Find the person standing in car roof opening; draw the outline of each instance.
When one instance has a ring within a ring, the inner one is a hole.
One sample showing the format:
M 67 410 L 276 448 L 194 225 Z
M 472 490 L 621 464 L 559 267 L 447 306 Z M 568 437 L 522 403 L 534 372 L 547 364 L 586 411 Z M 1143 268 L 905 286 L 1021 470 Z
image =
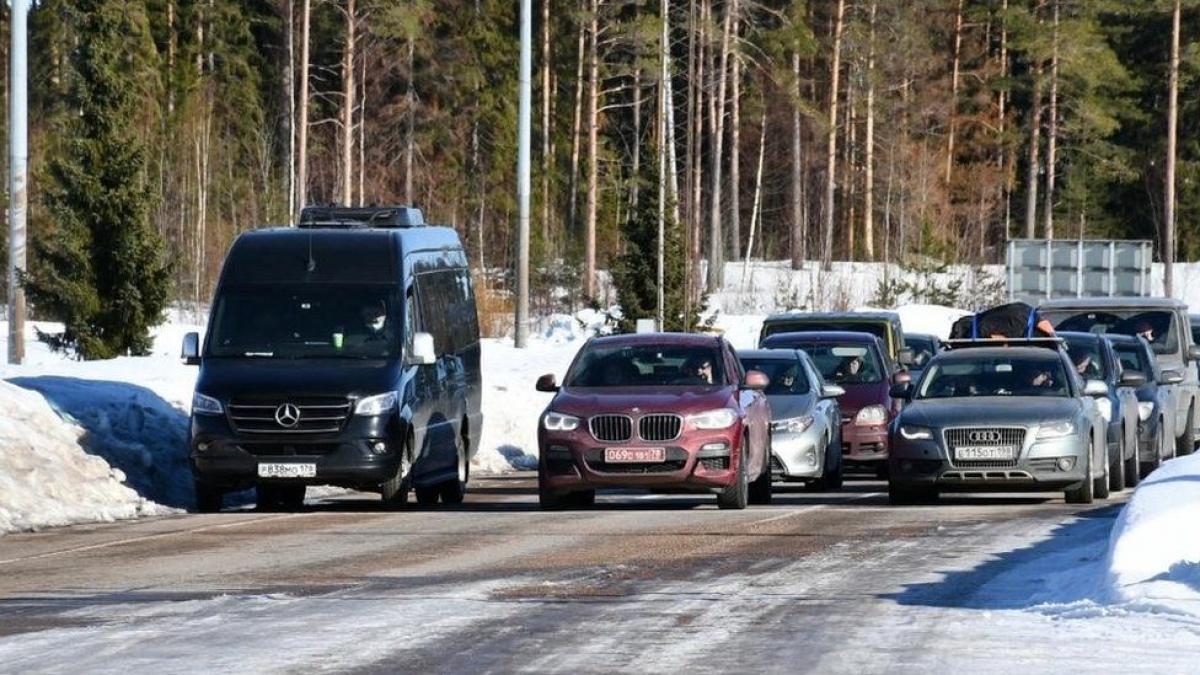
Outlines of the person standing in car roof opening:
M 969 339 L 992 338 L 992 339 L 1054 337 L 1056 332 L 1050 322 L 1038 316 L 1036 308 L 1024 302 L 1015 302 L 992 308 L 976 314 L 962 317 L 952 325 L 951 339 Z

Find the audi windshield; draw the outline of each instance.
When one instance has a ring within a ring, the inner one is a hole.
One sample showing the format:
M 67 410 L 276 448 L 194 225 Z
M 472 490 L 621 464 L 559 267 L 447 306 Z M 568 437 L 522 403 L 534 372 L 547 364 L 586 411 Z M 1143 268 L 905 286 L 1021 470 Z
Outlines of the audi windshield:
M 1002 357 L 973 360 L 955 359 L 932 364 L 928 373 L 922 380 L 916 399 L 939 399 L 943 398 L 1032 396 L 1037 397 L 1070 397 L 1071 391 L 1068 377 L 1060 359 Z

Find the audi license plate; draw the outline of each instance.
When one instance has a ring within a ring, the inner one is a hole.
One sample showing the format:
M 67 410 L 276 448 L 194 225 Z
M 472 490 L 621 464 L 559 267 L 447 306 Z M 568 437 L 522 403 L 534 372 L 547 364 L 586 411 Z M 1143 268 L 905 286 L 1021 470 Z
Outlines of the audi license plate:
M 964 446 L 955 448 L 955 459 L 969 461 L 1010 461 L 1016 458 L 1017 450 L 1016 446 Z
M 258 463 L 258 476 L 262 478 L 312 478 L 316 476 L 316 463 Z
M 666 460 L 666 449 L 662 447 L 618 447 L 618 448 L 605 448 L 605 463 L 660 463 Z

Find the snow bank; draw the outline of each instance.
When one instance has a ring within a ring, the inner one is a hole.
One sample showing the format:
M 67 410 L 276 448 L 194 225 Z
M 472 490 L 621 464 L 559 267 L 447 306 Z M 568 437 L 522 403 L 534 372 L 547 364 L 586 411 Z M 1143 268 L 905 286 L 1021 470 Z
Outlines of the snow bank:
M 0 381 L 0 532 L 32 529 L 83 522 L 110 521 L 166 511 L 123 484 L 124 474 L 99 457 L 87 453 L 80 444 L 87 431 L 60 418 L 40 394 Z
M 1168 461 L 1141 483 L 1112 528 L 1106 562 L 1107 584 L 1112 601 L 1131 603 L 1146 607 L 1200 616 L 1200 453 Z

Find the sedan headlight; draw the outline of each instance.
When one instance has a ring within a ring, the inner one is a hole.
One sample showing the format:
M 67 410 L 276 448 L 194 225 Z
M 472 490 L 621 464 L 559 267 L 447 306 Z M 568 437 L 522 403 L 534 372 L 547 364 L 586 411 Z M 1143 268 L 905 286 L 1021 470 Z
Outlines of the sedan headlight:
M 198 393 L 194 393 L 191 407 L 193 414 L 198 414 L 219 415 L 223 414 L 223 407 L 220 401 L 214 398 Z
M 1070 421 L 1061 421 L 1041 425 L 1037 435 L 1038 440 L 1056 439 L 1070 436 L 1076 433 L 1076 428 L 1074 423 Z
M 707 430 L 714 430 L 725 429 L 733 425 L 737 419 L 737 415 L 734 410 L 725 408 L 708 411 L 694 415 L 689 418 L 692 424 L 696 429 Z
M 924 427 L 908 425 L 900 425 L 899 432 L 903 438 L 909 440 L 930 440 L 934 437 L 931 429 Z
M 1100 414 L 1106 423 L 1112 421 L 1112 402 L 1107 398 L 1096 398 L 1096 404 Z
M 1141 422 L 1147 422 L 1153 414 L 1155 404 L 1152 402 L 1138 402 L 1138 417 Z
M 811 428 L 814 422 L 814 417 L 810 415 L 778 420 L 772 422 L 772 430 L 778 433 L 791 433 L 796 434 L 801 433 Z
M 392 411 L 397 405 L 397 395 L 393 392 L 389 392 L 384 394 L 367 397 L 359 400 L 355 409 L 355 414 L 365 416 L 377 416 L 386 414 Z
M 887 423 L 887 411 L 882 405 L 873 405 L 862 408 L 855 417 L 854 424 L 857 426 L 875 426 Z
M 543 419 L 543 427 L 549 431 L 573 431 L 579 427 L 580 421 L 579 417 L 550 411 L 546 413 Z

